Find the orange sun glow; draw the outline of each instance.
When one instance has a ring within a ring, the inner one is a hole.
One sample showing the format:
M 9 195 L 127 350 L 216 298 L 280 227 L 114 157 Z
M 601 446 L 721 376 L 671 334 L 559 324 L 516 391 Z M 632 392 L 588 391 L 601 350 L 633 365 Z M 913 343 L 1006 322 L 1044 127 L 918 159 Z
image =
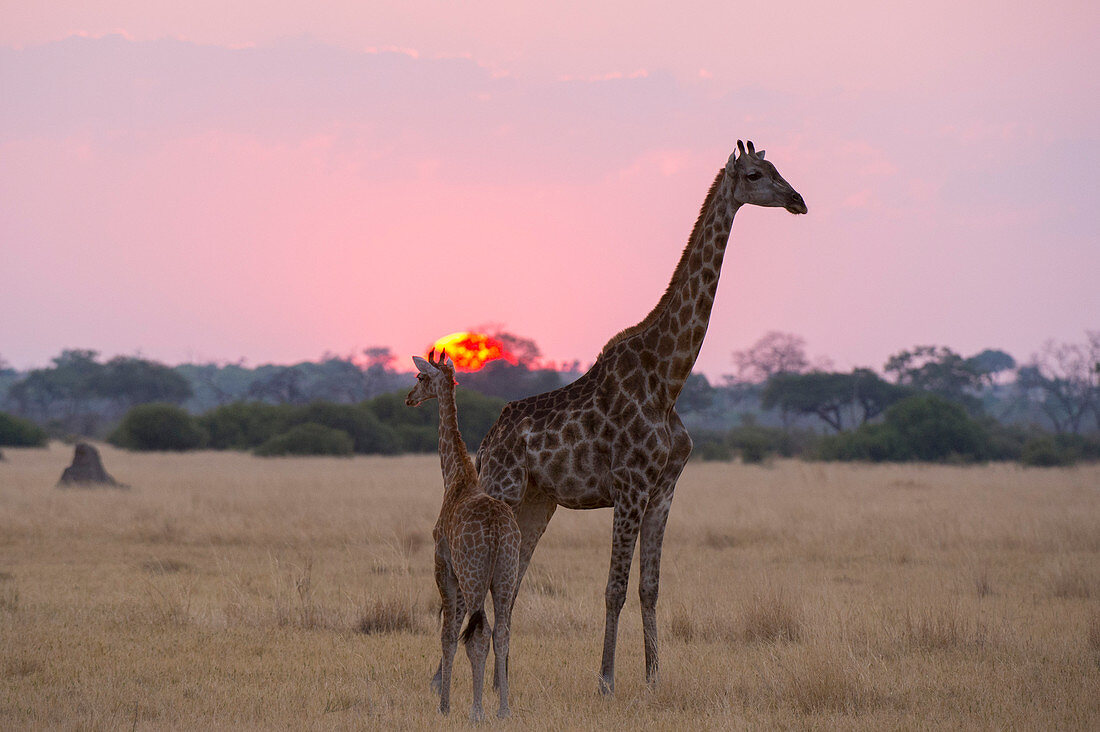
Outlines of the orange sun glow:
M 500 340 L 482 333 L 458 332 L 439 338 L 431 347 L 438 353 L 443 350 L 452 359 L 457 370 L 469 372 L 480 370 L 486 363 L 500 358 L 514 364 L 516 360 Z

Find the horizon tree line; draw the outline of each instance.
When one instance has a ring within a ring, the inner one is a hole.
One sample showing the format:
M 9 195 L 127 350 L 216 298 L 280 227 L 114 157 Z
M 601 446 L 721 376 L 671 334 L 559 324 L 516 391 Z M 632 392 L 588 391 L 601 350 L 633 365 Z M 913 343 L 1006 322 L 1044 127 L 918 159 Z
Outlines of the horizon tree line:
M 892 405 L 913 394 L 932 394 L 963 406 L 969 414 L 1011 422 L 1039 422 L 1058 434 L 1075 434 L 1100 429 L 1100 330 L 1089 330 L 1081 343 L 1060 343 L 1050 340 L 1023 365 L 1003 350 L 988 348 L 966 357 L 945 346 L 920 345 L 891 354 L 879 372 L 865 366 L 837 372 L 828 358 L 809 358 L 803 337 L 776 331 L 768 332 L 749 348 L 731 353 L 734 371 L 715 386 L 702 374 L 691 375 L 677 405 L 686 416 L 712 415 L 712 419 L 729 421 L 735 412 L 775 412 L 783 429 L 808 419 L 828 431 L 840 433 L 877 419 Z M 397 369 L 395 356 L 389 347 L 374 346 L 353 357 L 326 353 L 320 360 L 288 365 L 267 364 L 248 369 L 243 362 L 167 365 L 137 356 L 117 356 L 103 363 L 94 349 L 65 349 L 46 367 L 18 373 L 0 358 L 0 408 L 68 433 L 97 435 L 136 405 L 157 402 L 183 406 L 193 413 L 237 402 L 303 405 L 313 402 L 355 403 L 406 388 L 408 371 Z M 479 371 L 463 374 L 460 386 L 509 401 L 558 387 L 581 375 L 579 362 L 562 371 L 540 365 L 541 353 L 533 340 L 502 332 L 520 357 L 515 364 L 495 360 Z

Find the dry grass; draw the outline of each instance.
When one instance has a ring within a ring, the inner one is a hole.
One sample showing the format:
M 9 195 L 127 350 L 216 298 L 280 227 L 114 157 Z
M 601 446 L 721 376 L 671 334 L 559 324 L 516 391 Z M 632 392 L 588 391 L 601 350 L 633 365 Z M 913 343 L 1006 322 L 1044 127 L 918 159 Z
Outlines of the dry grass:
M 907 728 L 1098 728 L 1100 718 L 1100 467 L 1024 471 L 1016 467 L 850 466 L 779 461 L 770 466 L 690 464 L 680 482 L 665 542 L 660 608 L 661 684 L 651 692 L 644 685 L 636 566 L 620 629 L 616 696 L 608 700 L 596 694 L 611 520 L 610 511 L 558 511 L 539 549 L 515 609 L 512 649 L 512 721 L 493 726 L 552 729 Z M 461 653 L 456 664 L 453 719 L 441 722 L 426 684 L 438 658 L 438 602 L 432 578 L 431 533 L 442 493 L 434 457 L 263 460 L 240 454 L 136 455 L 101 447 L 106 465 L 131 491 L 59 491 L 52 485 L 70 457 L 70 447 L 8 451 L 0 469 L 0 728 L 463 728 L 471 681 Z

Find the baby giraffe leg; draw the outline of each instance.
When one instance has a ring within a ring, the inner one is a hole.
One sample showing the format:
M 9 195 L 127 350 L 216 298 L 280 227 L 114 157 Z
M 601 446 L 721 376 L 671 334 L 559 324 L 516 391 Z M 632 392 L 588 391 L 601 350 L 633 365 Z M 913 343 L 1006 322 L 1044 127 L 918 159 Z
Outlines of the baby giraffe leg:
M 512 598 L 499 596 L 494 592 L 494 613 L 493 646 L 495 658 L 494 663 L 494 685 L 499 693 L 499 704 L 497 716 L 502 719 L 510 716 L 508 701 L 508 664 L 510 629 L 510 618 Z
M 470 722 L 480 722 L 484 720 L 484 712 L 482 703 L 484 682 L 484 673 L 488 654 L 490 638 L 488 624 L 483 607 L 471 614 L 468 629 L 463 635 L 466 646 L 466 652 L 471 665 L 473 698 L 470 718 Z
M 458 590 L 457 581 L 449 566 L 445 564 L 441 567 L 437 567 L 437 579 L 442 601 L 441 658 L 439 694 L 440 698 L 439 709 L 441 714 L 448 715 L 450 706 L 451 677 L 454 656 L 457 648 L 461 623 L 465 613 L 463 600 Z

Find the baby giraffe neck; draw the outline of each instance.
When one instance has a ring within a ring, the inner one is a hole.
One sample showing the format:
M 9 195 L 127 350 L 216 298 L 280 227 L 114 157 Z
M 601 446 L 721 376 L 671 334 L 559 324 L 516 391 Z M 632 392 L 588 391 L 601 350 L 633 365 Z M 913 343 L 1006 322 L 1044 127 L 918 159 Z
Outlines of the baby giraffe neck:
M 439 448 L 442 472 L 444 476 L 445 494 L 447 498 L 456 498 L 477 485 L 477 478 L 464 441 L 459 430 L 457 416 L 457 409 L 453 387 L 439 396 Z

